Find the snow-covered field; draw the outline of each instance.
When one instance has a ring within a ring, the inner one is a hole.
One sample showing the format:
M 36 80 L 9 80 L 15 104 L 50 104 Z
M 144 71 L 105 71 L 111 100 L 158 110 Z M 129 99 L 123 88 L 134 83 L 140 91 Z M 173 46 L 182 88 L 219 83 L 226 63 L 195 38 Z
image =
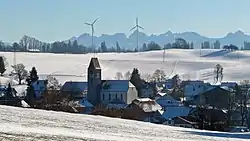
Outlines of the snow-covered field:
M 99 58 L 101 65 L 103 74 L 102 75 L 103 79 L 114 79 L 116 72 L 124 72 L 131 71 L 135 68 L 138 68 L 142 75 L 150 73 L 151 74 L 157 69 L 164 69 L 166 73 L 169 77 L 175 74 L 182 74 L 180 78 L 187 79 L 199 79 L 213 82 L 213 76 L 205 76 L 205 74 L 211 74 L 216 64 L 221 64 L 224 68 L 224 81 L 238 81 L 246 79 L 250 79 L 250 65 L 249 61 L 250 57 L 250 51 L 243 51 L 231 52 L 220 50 L 212 50 L 214 49 L 202 50 L 197 49 L 191 50 L 179 50 L 166 50 L 165 61 L 163 63 L 163 51 L 155 51 L 139 53 L 104 53 L 95 55 Z M 29 71 L 33 65 L 36 67 L 40 76 L 43 76 L 51 74 L 58 78 L 61 83 L 72 80 L 73 81 L 86 81 L 86 73 L 90 58 L 94 56 L 93 54 L 71 55 L 73 54 L 58 54 L 26 53 L 16 53 L 17 63 L 23 63 Z M 5 56 L 10 64 L 13 64 L 13 53 L 0 52 L 0 56 Z M 8 72 L 12 69 L 9 67 Z
M 163 125 L 158 125 L 149 123 L 127 120 L 104 117 L 99 116 L 95 116 L 58 112 L 38 110 L 4 106 L 0 106 L 0 140 L 19 140 L 17 141 L 39 140 L 43 141 L 48 140 L 68 140 L 72 141 L 77 140 L 114 140 L 125 141 L 129 140 L 133 141 L 137 141 L 141 140 L 146 141 L 158 140 L 175 141 L 231 141 L 250 140 L 250 133 L 231 133 L 219 132 L 205 131 L 193 129 L 174 127 Z

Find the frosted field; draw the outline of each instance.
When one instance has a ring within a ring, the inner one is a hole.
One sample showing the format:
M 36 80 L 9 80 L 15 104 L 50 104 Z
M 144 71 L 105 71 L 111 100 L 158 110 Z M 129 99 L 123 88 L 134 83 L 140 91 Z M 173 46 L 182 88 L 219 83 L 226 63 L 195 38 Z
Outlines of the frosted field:
M 53 141 L 54 140 L 68 140 L 72 141 L 81 140 L 99 140 L 140 141 L 167 140 L 165 141 L 233 141 L 250 140 L 250 133 L 230 133 L 206 131 L 191 129 L 167 126 L 168 125 L 158 125 L 149 123 L 127 120 L 118 119 L 105 117 L 76 114 L 38 110 L 4 106 L 0 106 L 0 140 L 16 140 L 21 141 L 38 140 L 42 141 L 47 140 Z
M 155 51 L 140 53 L 104 53 L 95 55 L 100 59 L 102 70 L 102 79 L 114 79 L 116 72 L 123 72 L 132 71 L 134 67 L 138 68 L 142 75 L 150 73 L 151 74 L 157 69 L 164 69 L 166 73 L 169 77 L 175 74 L 181 74 L 181 79 L 200 79 L 213 82 L 213 76 L 206 77 L 205 74 L 213 72 L 213 69 L 217 63 L 221 64 L 224 68 L 224 77 L 223 81 L 239 81 L 245 79 L 250 79 L 250 62 L 249 64 L 250 56 L 250 52 L 244 51 L 231 52 L 220 50 L 201 50 L 203 51 L 198 50 L 166 50 L 165 61 L 163 63 L 163 51 Z M 86 73 L 89 61 L 93 54 L 76 55 L 68 54 L 53 54 L 31 53 L 16 53 L 17 63 L 23 63 L 29 71 L 33 65 L 36 67 L 40 76 L 45 76 L 51 74 L 58 78 L 61 83 L 72 80 L 73 81 L 86 81 Z M 9 64 L 13 64 L 13 53 L 0 52 L 0 55 L 5 56 L 8 60 Z M 8 71 L 12 70 L 9 67 Z

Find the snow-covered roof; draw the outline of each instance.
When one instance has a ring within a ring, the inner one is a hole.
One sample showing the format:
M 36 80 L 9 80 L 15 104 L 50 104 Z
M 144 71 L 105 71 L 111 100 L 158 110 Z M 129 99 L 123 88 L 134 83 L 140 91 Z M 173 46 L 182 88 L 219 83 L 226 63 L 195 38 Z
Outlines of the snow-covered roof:
M 138 100 L 136 101 L 143 102 L 147 102 L 152 101 L 150 102 L 155 101 L 149 98 L 139 98 L 135 100 Z
M 28 86 L 26 85 L 15 85 L 11 87 L 15 89 L 17 93 L 15 94 L 18 96 L 25 96 L 27 91 L 26 90 Z
M 0 84 L 3 85 L 8 85 L 10 83 L 12 85 L 16 85 L 19 83 L 17 81 L 12 78 L 3 76 L 0 76 Z
M 135 88 L 135 86 L 128 80 L 103 80 L 102 83 L 102 90 L 103 92 L 108 91 L 123 92 L 127 92 L 130 87 Z
M 145 112 L 154 112 L 162 109 L 162 107 L 155 101 L 148 98 L 140 98 L 142 99 L 137 99 L 132 102 L 137 105 Z
M 167 95 L 165 94 L 167 93 L 158 92 L 157 94 L 161 96 Z

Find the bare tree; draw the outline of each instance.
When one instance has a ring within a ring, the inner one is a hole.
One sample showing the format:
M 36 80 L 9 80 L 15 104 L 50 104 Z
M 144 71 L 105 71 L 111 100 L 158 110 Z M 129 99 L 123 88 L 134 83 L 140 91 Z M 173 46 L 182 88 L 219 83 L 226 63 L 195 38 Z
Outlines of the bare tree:
M 117 72 L 116 75 L 115 79 L 116 78 L 118 80 L 119 80 L 123 79 L 123 74 L 121 72 Z
M 157 69 L 157 71 L 156 69 L 152 76 L 152 80 L 158 82 L 160 82 L 166 80 L 166 75 L 164 71 L 164 70 Z
M 124 79 L 129 80 L 130 80 L 131 76 L 131 72 L 129 71 L 124 74 Z
M 61 88 L 61 86 L 58 80 L 54 77 L 50 75 L 48 76 L 47 77 L 47 89 L 49 89 L 56 90 Z
M 28 76 L 28 71 L 26 70 L 24 65 L 22 64 L 19 64 L 11 66 L 13 69 L 13 71 L 11 72 L 15 79 L 18 79 L 19 84 L 21 84 L 22 80 L 26 79 Z
M 214 69 L 214 76 L 215 74 L 214 79 L 214 83 L 217 83 L 219 81 L 220 83 L 223 79 L 223 67 L 219 64 L 217 64 Z
M 147 82 L 153 81 L 152 80 L 152 76 L 150 74 L 146 73 L 147 74 L 143 74 L 142 73 L 141 78 Z
M 29 37 L 25 35 L 24 35 L 20 41 L 20 43 L 19 43 L 21 47 L 25 49 L 26 51 L 28 49 L 29 39 Z

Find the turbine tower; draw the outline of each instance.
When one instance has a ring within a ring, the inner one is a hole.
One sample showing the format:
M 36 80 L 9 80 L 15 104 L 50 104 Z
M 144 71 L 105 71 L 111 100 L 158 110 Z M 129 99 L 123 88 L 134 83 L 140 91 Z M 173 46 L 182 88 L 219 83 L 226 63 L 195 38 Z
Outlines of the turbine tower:
M 139 25 L 138 20 L 138 16 L 136 19 L 136 25 L 131 29 L 129 30 L 131 31 L 135 29 L 136 29 L 137 35 L 137 51 L 140 51 L 138 50 L 139 42 L 139 28 L 143 30 L 145 29 Z
M 93 38 L 94 32 L 94 25 L 99 18 L 98 18 L 91 23 L 84 23 L 87 25 L 91 26 L 91 30 L 92 32 L 91 36 L 92 40 L 92 50 L 94 47 L 94 52 L 95 54 L 94 42 Z

